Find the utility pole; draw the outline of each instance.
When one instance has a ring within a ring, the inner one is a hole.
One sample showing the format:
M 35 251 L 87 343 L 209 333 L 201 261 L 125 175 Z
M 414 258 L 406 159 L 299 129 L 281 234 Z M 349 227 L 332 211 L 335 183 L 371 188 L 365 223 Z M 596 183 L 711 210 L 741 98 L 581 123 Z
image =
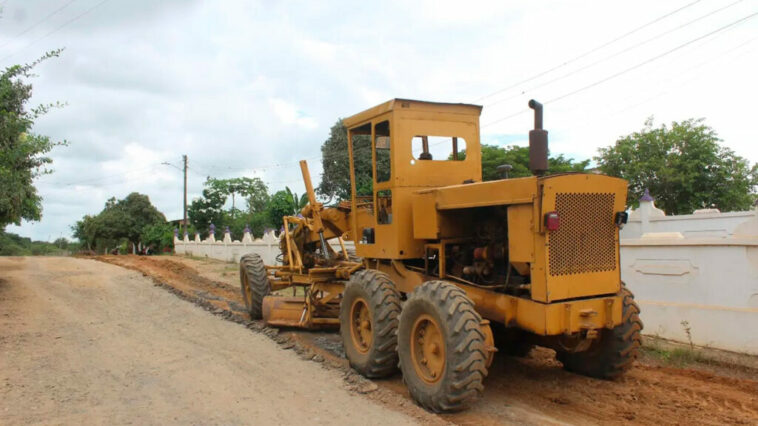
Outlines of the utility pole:
M 183 214 L 184 232 L 186 233 L 188 232 L 187 213 L 187 170 L 188 166 L 187 165 L 187 155 L 183 155 L 183 161 L 184 183 L 184 193 Z

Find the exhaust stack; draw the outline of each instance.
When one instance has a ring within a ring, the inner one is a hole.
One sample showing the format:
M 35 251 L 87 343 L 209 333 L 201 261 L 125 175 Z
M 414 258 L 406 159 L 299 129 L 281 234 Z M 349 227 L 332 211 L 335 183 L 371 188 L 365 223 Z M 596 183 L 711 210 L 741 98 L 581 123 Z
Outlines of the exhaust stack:
M 548 169 L 548 132 L 543 129 L 543 105 L 533 99 L 528 102 L 528 107 L 534 110 L 534 129 L 529 132 L 529 167 L 533 175 L 542 176 Z

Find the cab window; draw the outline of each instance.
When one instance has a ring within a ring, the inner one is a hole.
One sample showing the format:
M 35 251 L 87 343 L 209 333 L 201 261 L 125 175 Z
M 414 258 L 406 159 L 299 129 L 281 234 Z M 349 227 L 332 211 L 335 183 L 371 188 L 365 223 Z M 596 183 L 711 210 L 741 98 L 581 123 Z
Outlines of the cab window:
M 413 159 L 416 161 L 461 161 L 465 159 L 465 155 L 466 143 L 464 138 L 455 136 L 418 135 L 412 138 L 412 143 L 411 143 Z
M 389 181 L 391 176 L 390 163 L 390 152 L 391 148 L 390 143 L 390 130 L 389 121 L 383 121 L 375 124 L 374 129 L 375 138 L 374 143 L 374 156 L 376 163 L 376 182 L 379 183 Z

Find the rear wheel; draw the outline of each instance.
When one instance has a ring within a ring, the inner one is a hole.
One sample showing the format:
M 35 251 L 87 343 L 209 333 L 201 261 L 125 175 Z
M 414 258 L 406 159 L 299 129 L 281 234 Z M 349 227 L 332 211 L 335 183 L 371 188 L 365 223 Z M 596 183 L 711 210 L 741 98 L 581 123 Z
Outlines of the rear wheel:
M 361 270 L 352 275 L 343 292 L 343 297 L 340 308 L 340 330 L 346 355 L 352 367 L 365 377 L 376 378 L 387 376 L 397 371 L 397 338 L 396 334 L 401 307 L 399 295 L 388 275 L 374 270 Z
M 638 356 L 641 343 L 641 332 L 643 325 L 639 317 L 640 312 L 633 295 L 623 284 L 621 291 L 623 298 L 622 323 L 618 326 L 611 330 L 605 329 L 601 331 L 599 339 L 593 343 L 587 351 L 575 353 L 565 352 L 558 352 L 557 357 L 566 370 L 587 376 L 604 379 L 613 379 L 619 376 L 629 369 L 634 361 Z
M 416 288 L 409 296 L 403 307 L 398 330 L 398 352 L 403 378 L 412 397 L 423 407 L 435 412 L 462 410 L 470 400 L 483 391 L 483 381 L 487 374 L 487 357 L 486 338 L 480 327 L 482 320 L 464 291 L 453 285 L 442 281 L 430 281 Z
M 270 284 L 264 262 L 258 254 L 251 253 L 243 255 L 240 260 L 240 279 L 242 296 L 247 310 L 250 315 L 251 319 L 261 319 L 263 298 L 271 292 Z

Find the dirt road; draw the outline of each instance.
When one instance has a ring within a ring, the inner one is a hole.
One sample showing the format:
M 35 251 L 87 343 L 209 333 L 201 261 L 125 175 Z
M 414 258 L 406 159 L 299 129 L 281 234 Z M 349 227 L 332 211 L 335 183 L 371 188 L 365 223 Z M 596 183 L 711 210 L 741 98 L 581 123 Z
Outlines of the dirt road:
M 54 423 L 59 424 L 125 423 L 148 424 L 386 424 L 435 423 L 438 419 L 412 406 L 395 411 L 379 401 L 358 394 L 340 374 L 317 363 L 302 360 L 295 352 L 284 350 L 264 334 L 252 332 L 240 324 L 224 320 L 158 287 L 150 280 L 133 271 L 91 260 L 68 258 L 0 258 L 0 424 Z
M 485 395 L 466 412 L 440 416 L 436 418 L 458 424 L 476 425 L 512 423 L 529 424 L 561 423 L 584 424 L 619 424 L 624 423 L 661 424 L 758 424 L 758 384 L 756 371 L 734 372 L 728 367 L 700 370 L 672 368 L 647 359 L 637 363 L 634 369 L 621 380 L 611 382 L 592 379 L 565 372 L 549 350 L 537 349 L 524 359 L 497 355 L 485 384 Z M 239 293 L 239 284 L 236 265 L 175 257 L 142 258 L 131 256 L 108 257 L 99 259 L 143 272 L 176 294 L 200 304 L 233 321 L 247 322 Z M 281 345 L 321 356 L 336 370 L 347 369 L 337 333 L 311 333 L 299 331 L 283 331 L 274 337 Z M 376 382 L 380 390 L 366 396 L 393 408 L 406 401 L 405 407 L 413 405 L 399 377 Z

